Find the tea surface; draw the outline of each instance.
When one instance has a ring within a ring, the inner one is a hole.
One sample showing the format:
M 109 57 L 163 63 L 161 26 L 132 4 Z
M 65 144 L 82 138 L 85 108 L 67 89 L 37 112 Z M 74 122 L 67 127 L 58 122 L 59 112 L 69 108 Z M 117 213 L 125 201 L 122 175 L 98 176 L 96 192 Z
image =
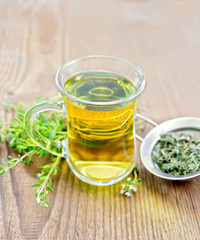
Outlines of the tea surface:
M 95 72 L 87 72 L 80 74 L 77 75 L 68 80 L 65 85 L 65 88 L 69 94 L 78 98 L 85 100 L 99 102 L 108 102 L 122 99 L 130 95 L 137 90 L 135 88 L 131 81 L 124 77 L 120 75 L 110 72 L 99 72 L 93 71 Z
M 73 168 L 82 175 L 92 180 L 105 181 L 109 181 L 124 175 L 127 172 L 135 165 L 134 139 L 134 123 L 133 119 L 135 111 L 135 100 L 125 103 L 109 106 L 102 105 L 100 106 L 74 102 L 65 98 L 67 109 L 68 135 L 68 141 L 69 161 Z M 75 76 L 68 80 L 65 85 L 66 91 L 75 97 L 89 101 L 98 102 L 107 102 L 119 100 L 129 96 L 136 91 L 136 89 L 130 80 L 120 75 L 109 72 L 86 72 Z

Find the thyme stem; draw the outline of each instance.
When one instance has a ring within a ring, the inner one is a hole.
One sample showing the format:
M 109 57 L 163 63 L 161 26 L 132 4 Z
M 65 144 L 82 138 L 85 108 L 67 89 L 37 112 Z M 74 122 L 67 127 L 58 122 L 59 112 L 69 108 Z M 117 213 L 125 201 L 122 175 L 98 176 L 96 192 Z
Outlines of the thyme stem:
M 33 154 L 34 150 L 31 151 L 26 153 L 20 157 L 19 158 L 15 158 L 11 159 L 14 161 L 14 164 L 12 164 L 8 167 L 6 167 L 2 170 L 0 170 L 0 174 L 3 174 L 5 170 L 6 173 L 8 170 L 13 168 L 21 162 L 23 161 L 23 158 L 24 160 L 27 156 L 31 156 Z
M 56 161 L 54 162 L 50 171 L 46 177 L 45 176 L 45 180 L 42 184 L 38 189 L 38 195 L 40 195 L 46 188 L 46 186 L 51 175 L 53 171 L 56 167 L 58 164 L 59 166 L 59 163 L 61 158 L 62 157 L 58 156 Z

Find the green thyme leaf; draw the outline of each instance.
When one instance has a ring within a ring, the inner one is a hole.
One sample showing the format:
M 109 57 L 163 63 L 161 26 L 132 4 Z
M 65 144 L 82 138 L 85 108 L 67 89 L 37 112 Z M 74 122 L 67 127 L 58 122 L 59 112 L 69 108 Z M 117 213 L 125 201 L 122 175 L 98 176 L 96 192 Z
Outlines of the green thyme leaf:
M 7 103 L 4 105 L 4 109 L 7 110 L 14 110 L 14 108 L 15 108 L 13 104 L 9 103 Z

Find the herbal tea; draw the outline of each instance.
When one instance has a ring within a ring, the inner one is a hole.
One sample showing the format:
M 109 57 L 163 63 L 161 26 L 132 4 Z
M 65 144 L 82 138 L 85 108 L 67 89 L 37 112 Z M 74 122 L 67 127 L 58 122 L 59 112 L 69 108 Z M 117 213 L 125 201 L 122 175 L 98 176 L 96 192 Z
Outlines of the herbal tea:
M 77 98 L 93 102 L 101 102 L 101 105 L 89 104 L 68 100 L 70 99 L 65 98 L 65 102 L 67 110 L 68 132 L 68 141 L 69 161 L 74 169 L 80 174 L 92 180 L 109 181 L 124 175 L 135 165 L 134 136 L 134 126 L 135 100 L 125 103 L 110 105 L 103 105 L 103 102 L 111 102 L 126 98 L 136 91 L 136 89 L 130 80 L 120 75 L 110 72 L 92 71 L 94 72 L 85 72 L 74 76 L 65 82 L 65 90 L 71 95 Z

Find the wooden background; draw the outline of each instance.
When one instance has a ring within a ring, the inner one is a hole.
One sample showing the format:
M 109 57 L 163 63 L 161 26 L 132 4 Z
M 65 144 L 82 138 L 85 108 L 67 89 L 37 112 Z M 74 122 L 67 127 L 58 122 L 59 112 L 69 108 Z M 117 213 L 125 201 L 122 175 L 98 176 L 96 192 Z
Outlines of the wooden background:
M 182 116 L 193 116 L 200 117 L 199 103 L 200 85 L 200 0 L 171 0 L 165 1 L 155 0 L 18 0 L 0 0 L 0 120 L 9 121 L 12 113 L 4 111 L 3 105 L 9 102 L 14 103 L 21 101 L 30 104 L 38 96 L 51 97 L 57 94 L 54 81 L 54 77 L 58 68 L 67 61 L 81 56 L 95 54 L 106 54 L 125 58 L 141 66 L 147 76 L 147 86 L 139 101 L 139 107 L 144 114 L 159 122 L 172 118 Z M 176 183 L 160 179 L 147 172 L 142 165 L 138 156 L 137 164 L 142 180 L 142 184 L 133 198 L 129 199 L 119 194 L 121 183 L 106 187 L 97 187 L 86 184 L 75 177 L 69 169 L 65 161 L 63 161 L 61 174 L 55 179 L 53 187 L 55 193 L 51 195 L 49 199 L 52 205 L 49 211 L 45 210 L 39 211 L 34 196 L 35 190 L 30 186 L 37 181 L 32 175 L 38 171 L 43 160 L 35 159 L 29 167 L 22 165 L 9 173 L 6 179 L 0 176 L 0 239 L 19 239 L 60 240 L 65 239 L 72 240 L 77 239 L 130 240 L 139 239 L 143 240 L 158 239 L 180 240 L 199 239 L 200 233 L 200 179 L 181 183 Z M 0 148 L 1 158 L 13 152 L 1 143 Z

